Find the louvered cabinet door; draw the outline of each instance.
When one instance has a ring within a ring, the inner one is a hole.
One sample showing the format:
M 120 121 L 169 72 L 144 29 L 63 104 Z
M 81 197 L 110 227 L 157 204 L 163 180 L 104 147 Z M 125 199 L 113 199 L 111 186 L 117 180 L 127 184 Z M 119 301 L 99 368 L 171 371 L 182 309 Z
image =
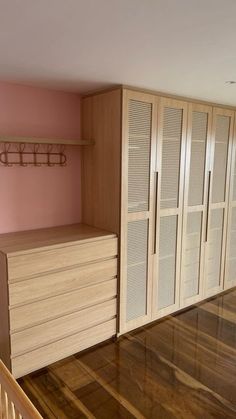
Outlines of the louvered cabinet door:
M 156 237 L 154 249 L 153 284 L 153 319 L 161 317 L 175 311 L 179 308 L 179 290 L 180 268 L 181 242 L 182 216 L 183 200 L 184 168 L 186 137 L 187 103 L 163 98 L 160 103 L 158 114 L 158 129 L 157 152 L 156 169 L 157 173 L 156 184 Z
M 181 308 L 188 306 L 202 299 L 203 293 L 203 287 L 204 261 L 206 234 L 207 201 L 208 195 L 208 174 L 210 166 L 210 139 L 212 116 L 212 109 L 211 107 L 194 104 L 190 104 L 188 116 L 188 128 L 186 154 L 186 166 L 184 196 L 183 221 L 182 259 L 181 266 L 181 281 L 180 292 Z
M 153 221 L 154 217 L 153 210 L 154 175 L 157 109 L 157 98 L 151 95 L 123 90 L 123 127 L 122 150 L 122 202 L 121 225 L 121 250 L 120 255 L 121 259 L 120 286 L 120 334 L 149 322 L 151 318 L 152 261 L 153 245 Z
M 223 290 L 223 283 L 225 263 L 226 237 L 229 188 L 230 170 L 230 164 L 232 148 L 233 120 L 234 114 L 230 111 L 214 107 L 213 116 L 211 155 L 211 170 L 209 174 L 210 191 L 209 196 L 207 222 L 207 240 L 204 282 L 205 290 L 205 298 L 214 295 Z
M 236 128 L 235 126 L 232 148 L 231 159 L 230 182 L 230 187 L 228 205 L 227 236 L 226 252 L 225 263 L 224 289 L 228 289 L 232 287 L 236 286 Z

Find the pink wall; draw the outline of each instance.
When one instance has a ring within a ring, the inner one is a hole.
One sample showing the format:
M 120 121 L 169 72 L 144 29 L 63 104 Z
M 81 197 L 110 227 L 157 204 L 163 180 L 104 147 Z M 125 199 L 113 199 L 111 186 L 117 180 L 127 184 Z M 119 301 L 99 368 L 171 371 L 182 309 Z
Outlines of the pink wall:
M 0 165 L 0 233 L 52 226 L 79 222 L 81 218 L 80 196 L 81 192 L 80 174 L 81 170 L 81 152 L 79 147 L 66 147 L 68 162 L 67 167 L 5 167 Z M 80 138 L 80 98 L 77 94 L 67 93 L 0 82 L 0 135 L 33 136 L 67 138 Z

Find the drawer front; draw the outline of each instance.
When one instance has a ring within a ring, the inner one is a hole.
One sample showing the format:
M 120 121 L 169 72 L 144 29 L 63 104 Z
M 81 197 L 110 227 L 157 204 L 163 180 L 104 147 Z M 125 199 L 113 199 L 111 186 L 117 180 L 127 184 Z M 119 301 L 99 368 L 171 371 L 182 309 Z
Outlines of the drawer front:
M 24 353 L 32 351 L 66 337 L 110 320 L 116 316 L 117 304 L 116 298 L 96 305 L 94 306 L 48 322 L 31 328 L 28 328 L 23 331 L 11 334 L 11 351 L 13 357 L 18 356 Z
M 23 305 L 35 300 L 43 299 L 51 296 L 65 293 L 104 281 L 111 279 L 117 276 L 117 260 L 115 257 L 114 259 L 106 260 L 93 263 L 89 265 L 84 265 L 77 267 L 31 278 L 26 280 L 14 282 L 9 284 L 9 302 L 10 306 L 19 305 Z
M 12 358 L 12 372 L 16 379 L 17 378 L 53 363 L 59 360 L 90 347 L 107 339 L 116 334 L 116 319 L 112 319 L 102 324 L 95 326 L 66 338 L 40 348 L 17 357 Z
M 35 325 L 40 324 L 64 315 L 72 313 L 101 302 L 114 298 L 117 294 L 117 279 L 113 279 L 108 281 L 84 288 L 65 294 L 53 297 L 47 299 L 22 306 L 10 309 L 10 326 L 11 332 Z
M 101 240 L 93 242 L 62 247 L 55 249 L 45 251 L 28 253 L 8 257 L 8 269 L 9 281 L 13 280 L 28 277 L 42 273 L 61 269 L 106 258 L 112 257 L 117 255 L 118 248 L 117 247 L 117 238 L 110 238 L 112 239 Z

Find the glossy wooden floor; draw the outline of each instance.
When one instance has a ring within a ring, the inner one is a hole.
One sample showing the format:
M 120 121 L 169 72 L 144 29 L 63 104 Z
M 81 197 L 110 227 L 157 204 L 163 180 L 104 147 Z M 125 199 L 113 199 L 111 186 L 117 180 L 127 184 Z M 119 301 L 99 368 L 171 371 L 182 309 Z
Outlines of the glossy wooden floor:
M 44 418 L 102 418 L 106 419 L 127 418 L 152 418 L 156 419 L 175 418 L 236 418 L 236 289 L 230 292 L 203 304 L 127 335 L 116 342 L 107 342 L 95 348 L 54 364 L 45 369 L 21 379 L 20 384 L 39 410 Z

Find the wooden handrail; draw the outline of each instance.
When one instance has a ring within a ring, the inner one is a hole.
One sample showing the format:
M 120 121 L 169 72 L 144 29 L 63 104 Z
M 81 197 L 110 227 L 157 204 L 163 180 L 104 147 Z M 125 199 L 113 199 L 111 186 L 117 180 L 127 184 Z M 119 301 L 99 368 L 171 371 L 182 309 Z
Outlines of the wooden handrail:
M 29 399 L 5 366 L 0 359 L 0 418 L 3 419 L 7 418 L 16 419 L 42 419 L 42 417 Z

